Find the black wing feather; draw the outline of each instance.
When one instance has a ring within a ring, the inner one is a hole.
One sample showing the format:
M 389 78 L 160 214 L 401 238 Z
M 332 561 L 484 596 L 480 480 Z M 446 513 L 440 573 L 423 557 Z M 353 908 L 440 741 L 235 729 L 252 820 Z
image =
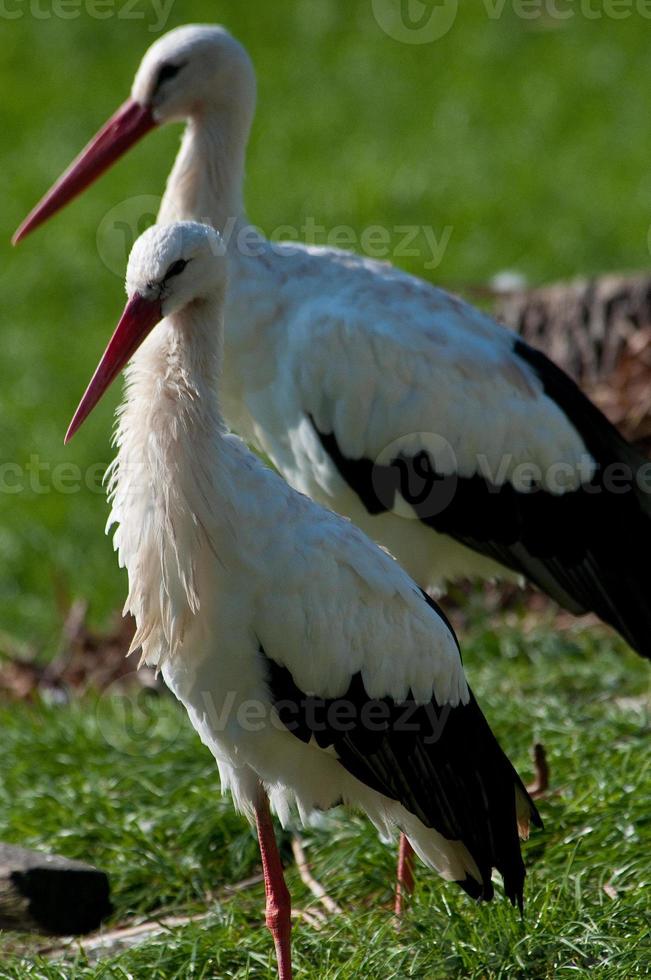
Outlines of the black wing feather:
M 645 491 L 642 467 L 651 465 L 630 446 L 568 376 L 541 353 L 517 339 L 513 352 L 528 364 L 542 381 L 546 395 L 560 407 L 578 432 L 598 467 L 593 479 L 575 491 L 557 495 L 535 487 L 529 493 L 516 490 L 511 483 L 496 485 L 480 474 L 467 478 L 440 475 L 426 451 L 411 457 L 399 454 L 387 465 L 377 465 L 366 459 L 350 460 L 343 455 L 333 434 L 320 433 L 311 420 L 321 443 L 344 480 L 355 491 L 369 513 L 378 514 L 392 509 L 398 492 L 410 503 L 422 523 L 524 576 L 574 614 L 593 612 L 612 626 L 642 655 L 651 658 L 651 495 Z M 645 482 L 651 485 L 651 467 Z
M 468 705 L 417 705 L 411 694 L 405 702 L 396 702 L 392 698 L 370 699 L 360 673 L 354 675 L 343 697 L 328 699 L 304 693 L 295 683 L 289 670 L 275 662 L 261 648 L 267 667 L 271 699 L 283 724 L 297 737 L 307 743 L 313 738 L 321 748 L 333 747 L 341 764 L 363 784 L 402 804 L 426 826 L 435 829 L 450 841 L 462 840 L 480 868 L 482 883 L 458 882 L 469 894 L 489 900 L 492 896 L 491 870 L 494 866 L 503 875 L 507 897 L 521 905 L 525 871 L 520 851 L 516 814 L 516 788 L 528 798 L 519 777 L 497 743 L 472 694 Z M 530 800 L 532 822 L 540 826 L 540 818 Z

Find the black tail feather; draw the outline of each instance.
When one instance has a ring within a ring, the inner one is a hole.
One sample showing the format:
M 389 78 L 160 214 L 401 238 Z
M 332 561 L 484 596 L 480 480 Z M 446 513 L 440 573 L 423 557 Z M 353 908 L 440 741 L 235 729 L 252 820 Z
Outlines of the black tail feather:
M 370 699 L 360 673 L 355 675 L 342 698 L 326 699 L 304 694 L 295 684 L 289 670 L 267 657 L 270 692 L 282 722 L 304 743 L 314 739 L 321 748 L 334 748 L 341 764 L 361 782 L 392 800 L 398 801 L 426 827 L 433 828 L 447 840 L 462 842 L 478 866 L 481 882 L 460 882 L 471 895 L 488 900 L 493 896 L 492 871 L 497 868 L 503 879 L 505 891 L 512 903 L 522 906 L 525 871 L 520 848 L 516 803 L 517 796 L 528 802 L 530 822 L 540 826 L 540 818 L 515 770 L 500 747 L 471 693 L 468 704 L 440 705 L 433 700 L 429 705 L 417 705 L 411 696 L 403 703 L 389 698 Z M 349 704 L 358 723 L 332 727 L 331 719 L 337 717 L 334 704 Z M 363 718 L 376 717 L 382 707 L 384 722 L 371 728 L 363 724 Z
M 625 440 L 568 376 L 540 352 L 518 340 L 514 351 L 535 370 L 544 386 L 545 392 L 563 411 L 581 436 L 589 452 L 597 464 L 597 471 L 591 481 L 578 491 L 560 498 L 563 520 L 559 529 L 573 548 L 568 560 L 560 549 L 557 562 L 547 561 L 547 566 L 560 595 L 554 595 L 554 585 L 546 590 L 570 609 L 574 603 L 584 612 L 593 611 L 617 630 L 640 655 L 651 659 L 651 463 Z

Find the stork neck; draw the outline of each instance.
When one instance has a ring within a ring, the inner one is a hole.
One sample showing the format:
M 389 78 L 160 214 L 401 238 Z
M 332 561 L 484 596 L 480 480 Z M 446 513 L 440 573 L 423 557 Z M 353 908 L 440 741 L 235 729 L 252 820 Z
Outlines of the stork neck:
M 121 563 L 128 568 L 130 589 L 127 605 L 136 618 L 138 632 L 134 642 L 148 662 L 160 665 L 181 650 L 202 602 L 215 598 L 215 584 L 210 570 L 219 566 L 229 544 L 227 510 L 228 499 L 222 476 L 228 452 L 214 384 L 220 361 L 221 330 L 215 325 L 218 311 L 212 303 L 196 303 L 158 324 L 136 354 L 128 367 L 126 400 L 120 412 L 117 436 L 118 453 L 109 480 L 112 509 L 109 523 L 118 525 L 114 539 Z
M 210 224 L 222 234 L 227 242 L 235 238 L 237 230 L 246 223 L 243 200 L 244 167 L 250 124 L 245 114 L 238 114 L 232 106 L 219 108 L 205 108 L 188 120 L 179 152 L 168 180 L 158 219 L 161 224 L 179 220 L 195 220 Z
M 171 414 L 188 423 L 188 431 L 194 431 L 194 423 L 201 422 L 200 428 L 222 431 L 224 427 L 219 407 L 215 381 L 220 373 L 223 330 L 217 326 L 221 321 L 214 301 L 196 301 L 162 321 L 135 355 L 130 365 L 127 401 L 132 404 L 148 405 L 154 415 L 163 407 L 166 415 Z

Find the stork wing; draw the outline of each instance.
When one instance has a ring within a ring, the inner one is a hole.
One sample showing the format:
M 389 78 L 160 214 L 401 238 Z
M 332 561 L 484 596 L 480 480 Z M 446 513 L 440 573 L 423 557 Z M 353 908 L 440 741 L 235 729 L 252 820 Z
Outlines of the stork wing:
M 454 633 L 433 600 L 417 589 L 397 564 L 346 521 L 310 505 L 308 522 L 295 515 L 291 522 L 292 560 L 286 562 L 276 554 L 283 572 L 256 612 L 256 632 L 266 669 L 270 695 L 281 721 L 295 737 L 335 753 L 342 766 L 360 782 L 398 803 L 449 841 L 462 841 L 472 856 L 481 875 L 458 882 L 473 896 L 492 897 L 491 871 L 495 866 L 504 877 L 506 892 L 513 901 L 521 901 L 524 870 L 518 844 L 518 826 L 540 821 L 517 774 L 499 746 L 465 682 Z
M 356 271 L 356 289 L 338 296 L 331 315 L 311 320 L 308 306 L 294 323 L 292 363 L 304 413 L 329 462 L 372 515 L 394 510 L 415 514 L 423 524 L 522 574 L 574 613 L 593 611 L 612 625 L 642 654 L 651 656 L 651 571 L 647 556 L 651 543 L 651 481 L 641 458 L 559 368 L 488 317 L 454 297 L 392 270 L 374 272 L 373 288 L 360 289 L 366 269 Z M 366 297 L 367 306 L 355 312 Z
M 291 491 L 280 479 L 270 474 L 287 496 L 289 508 L 274 547 L 274 566 L 279 569 L 256 610 L 256 632 L 260 643 L 279 665 L 287 667 L 302 691 L 313 691 L 324 697 L 338 697 L 346 691 L 354 674 L 360 674 L 369 696 L 404 698 L 410 692 L 420 703 L 428 703 L 434 695 L 439 703 L 457 704 L 468 700 L 468 691 L 456 637 L 440 609 L 424 596 L 395 560 L 365 537 L 353 524 Z

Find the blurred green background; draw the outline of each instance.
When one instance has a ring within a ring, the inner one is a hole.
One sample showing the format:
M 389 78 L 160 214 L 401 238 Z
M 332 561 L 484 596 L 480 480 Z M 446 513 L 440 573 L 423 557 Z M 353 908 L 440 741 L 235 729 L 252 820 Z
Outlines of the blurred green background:
M 604 270 L 645 267 L 649 262 L 647 239 L 651 210 L 651 136 L 649 132 L 651 21 L 629 9 L 629 17 L 588 19 L 578 3 L 557 3 L 575 17 L 522 19 L 507 2 L 499 19 L 487 15 L 496 3 L 461 3 L 453 28 L 433 44 L 400 43 L 381 28 L 371 0 L 275 0 L 271 3 L 230 0 L 177 0 L 163 29 L 191 21 L 222 21 L 246 44 L 259 75 L 259 108 L 250 149 L 246 195 L 250 218 L 269 232 L 284 223 L 300 227 L 308 215 L 324 226 L 430 225 L 439 236 L 449 227 L 453 233 L 439 268 L 425 269 L 426 255 L 398 259 L 400 264 L 439 283 L 463 288 L 506 268 L 518 269 L 534 282 Z M 61 444 L 66 425 L 123 304 L 121 279 L 102 262 L 97 247 L 98 228 L 109 211 L 128 197 L 160 194 L 178 144 L 180 127 L 154 132 L 94 188 L 14 252 L 8 239 L 22 217 L 127 93 L 140 58 L 154 38 L 158 18 L 150 0 L 139 0 L 127 17 L 91 18 L 82 2 L 65 8 L 71 19 L 54 16 L 46 0 L 7 0 L 0 15 L 2 105 L 1 229 L 2 348 L 0 382 L 0 630 L 46 648 L 59 636 L 57 594 L 86 595 L 96 622 L 121 605 L 126 589 L 102 530 L 108 509 L 97 487 L 97 466 L 109 461 L 111 413 L 120 395 L 117 386 L 69 448 Z M 77 493 L 71 463 L 96 486 Z M 375 0 L 379 11 L 393 0 Z

